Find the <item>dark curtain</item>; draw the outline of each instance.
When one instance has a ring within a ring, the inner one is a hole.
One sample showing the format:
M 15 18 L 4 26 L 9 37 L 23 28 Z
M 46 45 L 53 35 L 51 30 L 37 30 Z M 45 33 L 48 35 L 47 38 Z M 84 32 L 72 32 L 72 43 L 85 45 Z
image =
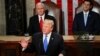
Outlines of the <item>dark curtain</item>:
M 6 10 L 5 8 L 6 12 L 6 29 L 7 33 L 6 31 L 7 35 L 23 35 L 26 31 L 26 13 L 25 2 L 27 1 L 23 0 L 5 0 L 5 6 Z

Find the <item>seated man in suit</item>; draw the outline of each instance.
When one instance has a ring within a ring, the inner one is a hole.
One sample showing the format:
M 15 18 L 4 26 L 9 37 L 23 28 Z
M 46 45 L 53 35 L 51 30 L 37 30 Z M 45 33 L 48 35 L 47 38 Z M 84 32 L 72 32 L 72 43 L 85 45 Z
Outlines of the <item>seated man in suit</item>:
M 53 20 L 47 19 L 45 19 L 43 25 L 42 32 L 37 33 L 33 35 L 32 39 L 32 43 L 28 46 L 28 41 L 24 40 L 25 39 L 21 40 L 21 42 L 20 43 L 24 50 L 24 52 L 36 52 L 37 56 L 64 56 L 65 55 L 64 46 L 64 40 L 63 39 L 59 34 L 52 32 L 54 24 Z
M 75 17 L 73 23 L 73 33 L 76 34 L 88 33 L 89 34 L 96 35 L 100 34 L 100 15 L 92 11 L 91 11 L 93 4 L 91 0 L 85 0 L 85 2 L 84 0 L 82 5 L 83 7 L 83 11 L 75 15 Z
M 56 19 L 55 18 L 51 16 L 46 14 L 45 11 L 46 11 L 45 6 L 43 3 L 40 2 L 36 4 L 36 11 L 37 15 L 32 16 L 30 19 L 28 30 L 29 35 L 31 35 L 38 32 L 41 32 L 42 24 L 44 20 L 44 19 L 48 19 L 49 18 L 53 20 L 54 22 L 54 27 L 53 31 L 57 32 L 56 31 Z

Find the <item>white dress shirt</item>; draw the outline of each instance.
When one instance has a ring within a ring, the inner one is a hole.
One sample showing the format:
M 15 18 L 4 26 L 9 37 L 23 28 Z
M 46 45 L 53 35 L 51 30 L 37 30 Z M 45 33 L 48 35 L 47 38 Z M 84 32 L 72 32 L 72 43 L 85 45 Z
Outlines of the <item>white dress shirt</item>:
M 47 43 L 49 44 L 50 39 L 51 35 L 51 31 L 48 35 L 47 33 Z M 43 35 L 43 42 L 44 44 L 44 40 L 46 35 L 44 33 Z
M 89 13 L 89 11 L 85 12 L 84 10 L 83 12 L 84 20 L 85 26 L 86 26 Z
M 41 15 L 43 16 L 38 15 L 39 21 L 40 22 L 42 16 L 42 19 L 44 22 L 45 14 Z

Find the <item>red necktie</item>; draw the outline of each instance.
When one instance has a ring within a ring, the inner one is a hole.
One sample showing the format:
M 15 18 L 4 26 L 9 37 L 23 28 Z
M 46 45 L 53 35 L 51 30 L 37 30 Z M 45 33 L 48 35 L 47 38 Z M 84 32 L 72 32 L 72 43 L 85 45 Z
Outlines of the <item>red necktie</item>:
M 40 28 L 42 31 L 43 22 L 42 17 L 40 17 Z

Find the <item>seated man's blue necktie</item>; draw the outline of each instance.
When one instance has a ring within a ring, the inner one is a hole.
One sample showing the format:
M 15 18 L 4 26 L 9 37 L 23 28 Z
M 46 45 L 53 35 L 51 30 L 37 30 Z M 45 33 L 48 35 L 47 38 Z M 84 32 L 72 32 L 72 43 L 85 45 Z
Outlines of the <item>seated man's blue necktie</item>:
M 48 45 L 47 40 L 47 36 L 45 36 L 44 43 L 43 41 L 45 53 L 47 50 Z

